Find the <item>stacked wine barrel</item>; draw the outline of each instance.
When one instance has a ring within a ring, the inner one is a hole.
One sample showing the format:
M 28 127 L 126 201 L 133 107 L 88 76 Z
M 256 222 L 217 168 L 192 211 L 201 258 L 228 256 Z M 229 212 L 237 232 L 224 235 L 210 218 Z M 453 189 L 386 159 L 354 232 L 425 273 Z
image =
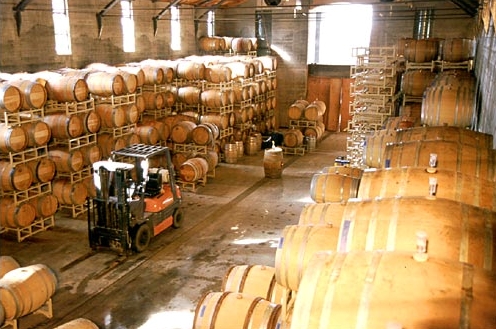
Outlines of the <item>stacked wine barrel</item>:
M 53 316 L 52 311 L 51 298 L 55 293 L 58 285 L 58 281 L 56 275 L 49 267 L 44 264 L 37 264 L 26 266 L 22 266 L 13 258 L 9 256 L 0 256 L 0 295 L 0 326 L 5 326 L 9 325 L 17 329 L 18 319 L 24 316 L 40 310 L 49 318 Z
M 51 183 L 55 175 L 56 170 L 54 161 L 50 158 L 47 147 L 52 134 L 51 128 L 45 121 L 45 105 L 55 92 L 56 87 L 50 87 L 35 77 L 29 74 L 21 74 L 0 74 L 1 95 L 0 108 L 1 115 L 0 124 L 0 170 L 1 174 L 0 209 L 0 231 L 7 231 L 15 233 L 19 242 L 30 236 L 54 226 L 54 215 L 57 210 L 58 201 L 52 193 Z
M 249 55 L 253 55 L 253 52 L 256 52 L 258 45 L 257 38 L 241 37 L 213 36 L 203 36 L 198 39 L 198 47 L 204 54 L 215 55 L 238 54 Z
M 308 101 L 303 99 L 298 99 L 291 104 L 288 110 L 288 116 L 290 120 L 290 126 L 294 129 L 302 131 L 302 136 L 295 136 L 300 134 L 291 129 L 284 141 L 284 145 L 289 148 L 295 148 L 303 146 L 304 143 L 308 151 L 315 147 L 316 143 L 320 141 L 325 131 L 325 125 L 323 122 L 324 115 L 326 111 L 326 105 L 323 101 L 316 99 L 312 101 Z

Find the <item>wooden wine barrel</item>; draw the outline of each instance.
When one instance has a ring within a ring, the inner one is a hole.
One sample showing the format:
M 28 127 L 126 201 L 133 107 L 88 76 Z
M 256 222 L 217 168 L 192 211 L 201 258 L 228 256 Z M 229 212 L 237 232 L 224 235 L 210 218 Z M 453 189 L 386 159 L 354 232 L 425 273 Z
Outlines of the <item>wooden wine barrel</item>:
M 102 125 L 100 116 L 97 111 L 93 110 L 89 110 L 91 111 L 84 112 L 80 114 L 79 115 L 83 123 L 84 131 L 85 133 L 89 134 L 93 134 L 98 133 Z
M 334 227 L 339 227 L 345 210 L 347 202 L 338 202 L 316 203 L 310 203 L 305 205 L 302 210 L 300 214 L 298 225 L 330 225 Z
M 206 66 L 205 73 L 205 80 L 209 82 L 218 84 L 231 81 L 232 79 L 232 72 L 230 68 L 220 63 L 218 64 L 214 64 Z
M 326 104 L 322 101 L 318 100 L 314 100 L 308 105 L 305 108 L 303 115 L 306 120 L 313 121 L 322 121 L 323 116 L 326 110 Z
M 192 134 L 193 129 L 196 127 L 196 124 L 190 121 L 181 121 L 177 123 L 172 127 L 172 128 L 170 136 L 172 140 L 174 143 L 183 144 L 191 142 Z
M 127 121 L 126 114 L 124 108 L 120 106 L 112 106 L 111 104 L 107 104 L 102 103 L 94 106 L 96 111 L 100 117 L 101 121 L 101 126 L 105 128 L 117 128 L 121 127 L 125 125 Z
M 141 122 L 144 125 L 152 126 L 153 127 L 157 130 L 159 137 L 160 141 L 167 141 L 170 135 L 170 133 L 169 126 L 163 121 L 156 120 L 153 116 L 143 116 Z
M 179 168 L 179 175 L 182 180 L 186 182 L 195 182 L 205 177 L 209 169 L 207 160 L 199 157 L 194 157 L 196 158 L 191 158 L 182 163 Z
M 420 117 L 413 116 L 407 115 L 408 116 L 403 116 L 391 117 L 387 119 L 385 124 L 384 125 L 384 130 L 391 131 L 399 129 L 405 129 L 420 126 Z
M 277 329 L 280 325 L 280 321 L 281 305 L 272 303 L 262 298 L 242 293 L 228 292 L 209 292 L 201 297 L 196 307 L 192 329 L 229 328 L 247 328 L 270 329 Z
M 126 124 L 131 125 L 137 123 L 139 119 L 139 111 L 137 107 L 134 103 L 123 105 L 122 105 L 126 118 Z
M 410 62 L 420 63 L 429 62 L 437 59 L 439 50 L 439 39 L 406 39 L 404 45 L 404 51 L 403 51 L 405 59 Z
M 22 106 L 22 96 L 20 90 L 16 87 L 7 82 L 0 82 L 0 109 L 4 110 L 11 113 L 17 113 Z
M 208 52 L 218 51 L 222 50 L 219 42 L 220 38 L 211 36 L 201 36 L 198 40 L 198 45 L 201 50 Z
M 84 166 L 88 166 L 92 164 L 101 160 L 103 156 L 103 152 L 101 147 L 98 143 L 94 143 L 88 145 L 81 148 L 83 156 L 83 162 Z
M 219 129 L 215 124 L 209 123 L 201 123 L 196 126 L 192 131 L 192 140 L 195 144 L 200 145 L 212 145 L 217 138 L 218 140 L 220 134 Z
M 421 117 L 421 113 L 422 103 L 418 103 L 410 102 L 399 106 L 399 118 L 403 118 L 408 117 L 406 118 L 412 118 L 404 121 L 408 121 L 406 122 L 400 121 L 400 124 L 406 125 L 405 128 L 408 128 L 414 126 L 420 126 Z M 397 127 L 400 128 L 402 127 Z
M 320 140 L 323 136 L 325 132 L 325 126 L 323 122 L 317 121 L 315 126 L 310 126 L 305 128 L 304 132 L 304 136 L 307 137 L 313 137 L 317 140 Z
M 431 174 L 426 171 L 424 167 L 420 168 L 412 167 L 405 167 L 401 168 L 377 169 L 365 169 L 361 179 L 357 197 L 364 199 L 380 197 L 381 198 L 389 198 L 399 196 L 421 196 L 425 197 L 430 196 L 429 178 L 437 178 L 437 183 L 434 196 L 438 198 L 442 198 L 460 202 L 490 210 L 496 210 L 496 191 L 494 182 L 461 173 L 454 172 L 449 170 L 439 169 L 435 174 Z
M 20 126 L 11 126 L 0 122 L 0 153 L 8 154 L 11 152 L 18 152 L 22 151 L 27 147 L 28 143 L 28 137 L 24 129 Z
M 299 120 L 304 117 L 303 116 L 305 109 L 309 104 L 306 100 L 298 100 L 293 103 L 290 106 L 288 110 L 288 115 L 289 119 L 295 120 Z
M 442 45 L 442 60 L 449 62 L 461 62 L 469 60 L 473 55 L 473 51 L 475 47 L 475 43 L 474 40 L 466 38 L 452 38 L 443 40 Z
M 328 251 L 320 251 L 312 257 L 302 278 L 294 305 L 291 328 L 420 328 L 427 327 L 484 329 L 495 325 L 494 313 L 487 311 L 496 308 L 496 295 L 487 288 L 496 285 L 496 277 L 492 273 L 474 268 L 461 262 L 451 262 L 430 256 L 428 261 L 422 262 L 415 261 L 411 253 L 377 251 L 344 253 Z
M 313 200 L 318 203 L 333 202 L 340 202 L 347 201 L 349 198 L 353 198 L 357 196 L 358 190 L 360 183 L 360 178 L 334 173 L 326 173 L 324 174 L 314 174 L 311 181 L 310 190 L 310 195 Z
M 88 86 L 90 93 L 98 96 L 107 97 L 114 95 L 119 96 L 124 94 L 126 89 L 125 82 L 122 76 L 118 73 L 99 71 L 95 71 L 87 74 L 85 80 Z
M 141 87 L 144 85 L 145 79 L 145 75 L 142 68 L 138 66 L 120 66 L 119 65 L 118 70 L 132 74 L 136 75 L 136 87 Z
M 83 169 L 84 162 L 84 158 L 81 150 L 77 149 L 73 149 L 69 150 L 67 147 L 61 147 L 51 146 L 48 151 L 48 157 L 55 163 L 57 172 L 62 173 L 69 173 L 77 171 Z
M 58 282 L 57 278 L 53 271 L 47 266 L 43 264 L 37 264 L 33 265 L 20 267 L 9 272 L 0 280 L 0 296 L 5 312 L 5 320 L 12 320 L 28 314 L 38 309 L 42 306 L 54 295 L 57 288 Z
M 300 129 L 291 129 L 289 130 L 284 132 L 283 141 L 284 146 L 288 147 L 293 148 L 299 147 L 303 145 L 304 136 Z
M 122 94 L 132 94 L 136 93 L 138 86 L 138 78 L 136 75 L 126 71 L 122 70 L 116 70 L 115 72 L 122 77 L 123 81 L 123 87 Z
M 25 133 L 27 137 L 27 147 L 36 147 L 43 146 L 48 144 L 51 138 L 51 127 L 45 122 L 40 120 L 38 121 L 34 121 L 22 124 L 21 126 Z
M 64 205 L 81 205 L 85 203 L 87 195 L 87 189 L 85 185 L 81 182 L 76 182 L 72 183 L 67 179 L 59 178 L 52 181 L 52 188 L 53 194 L 57 199 L 59 204 Z
M 240 125 L 246 123 L 248 119 L 246 108 L 237 106 L 233 108 L 234 125 Z
M 205 64 L 187 60 L 179 60 L 176 67 L 175 71 L 178 78 L 187 80 L 191 81 L 198 80 L 203 80 L 205 75 Z
M 33 182 L 37 182 L 44 183 L 51 181 L 54 177 L 56 172 L 56 164 L 51 158 L 47 157 L 45 158 L 41 158 L 26 162 L 26 166 L 27 165 L 31 171 L 33 179 Z
M 445 125 L 463 127 L 470 127 L 472 123 L 475 107 L 474 89 L 470 86 L 464 85 L 455 86 L 451 85 L 442 85 L 428 88 L 425 92 L 422 103 L 422 116 L 421 120 L 422 124 L 430 126 L 441 126 Z
M 406 95 L 417 97 L 422 97 L 424 92 L 432 83 L 436 77 L 436 73 L 429 70 L 407 70 L 402 76 L 401 88 L 402 92 Z
M 273 148 L 265 149 L 264 152 L 263 164 L 264 168 L 264 174 L 266 178 L 281 178 L 283 170 L 284 162 L 283 156 L 283 152 L 282 148 L 278 147 L 271 147 Z
M 232 39 L 231 44 L 231 49 L 232 49 L 234 53 L 246 53 L 252 51 L 253 47 L 253 44 L 250 38 L 240 37 L 236 37 Z
M 16 259 L 10 256 L 5 255 L 1 255 L 0 258 L 0 279 L 7 273 L 12 270 L 20 267 L 20 265 Z
M 337 234 L 332 235 L 332 231 L 339 231 L 339 229 L 328 225 L 315 226 L 313 225 L 287 225 L 283 230 L 276 252 L 275 261 L 275 272 L 276 282 L 282 286 L 293 291 L 298 291 L 300 282 L 309 261 L 313 254 L 320 250 L 327 250 L 336 248 L 337 244 Z
M 135 99 L 135 103 L 138 109 L 140 114 L 142 114 L 145 110 L 146 105 L 145 104 L 145 100 L 142 94 L 137 94 Z
M 99 328 L 95 323 L 90 320 L 83 318 L 77 318 L 75 319 L 70 321 L 56 327 L 53 329 L 99 329 Z
M 8 191 L 23 191 L 28 189 L 31 185 L 33 181 L 33 177 L 31 172 L 28 166 L 24 163 L 11 164 L 9 161 L 0 161 L 0 174 L 1 190 L 5 192 Z
M 476 177 L 492 180 L 496 166 L 492 154 L 492 150 L 485 148 L 481 148 L 476 145 L 468 144 L 462 144 L 454 141 L 434 140 L 422 140 L 418 141 L 411 141 L 396 143 L 390 143 L 385 146 L 383 168 L 395 168 L 407 166 L 429 168 L 430 154 L 437 154 L 437 162 L 436 167 L 462 173 Z
M 177 93 L 177 99 L 182 103 L 189 105 L 196 105 L 201 103 L 201 99 L 200 97 L 201 93 L 202 93 L 200 88 L 193 86 L 182 86 L 184 87 L 179 87 Z
M 233 94 L 227 91 L 220 90 L 214 89 L 208 89 L 201 91 L 200 98 L 200 103 L 205 106 L 211 108 L 216 108 L 223 107 L 229 105 L 233 103 L 233 97 L 232 99 Z
M 89 98 L 89 89 L 87 84 L 85 80 L 80 78 L 76 76 L 65 76 L 62 75 L 58 76 L 54 76 L 47 80 L 45 86 L 47 93 L 47 98 L 54 101 L 61 102 L 83 102 Z
M 145 75 L 144 85 L 154 85 L 158 84 L 159 85 L 164 83 L 165 81 L 165 77 L 163 69 L 159 67 L 148 65 L 143 65 L 141 66 L 140 67 Z
M 100 133 L 98 134 L 97 135 L 97 141 L 98 145 L 100 145 L 102 152 L 102 158 L 107 158 L 111 156 L 111 152 L 115 150 L 118 150 L 127 146 L 128 144 L 126 140 L 122 137 L 114 138 L 113 134 L 109 133 Z
M 263 65 L 265 71 L 275 71 L 277 68 L 278 64 L 277 57 L 273 56 L 258 56 L 257 59 L 261 61 Z
M 38 109 L 42 108 L 45 104 L 47 100 L 47 91 L 43 85 L 37 82 L 26 80 L 18 79 L 20 80 L 11 80 L 7 83 L 18 88 L 21 94 L 22 108 L 27 110 L 32 109 Z
M 138 135 L 142 144 L 150 145 L 154 145 L 158 143 L 160 137 L 159 134 L 158 130 L 154 127 L 149 125 L 139 125 L 134 128 L 134 133 Z
M 379 130 L 369 136 L 365 137 L 365 148 L 363 154 L 364 164 L 369 167 L 374 168 L 383 168 L 385 159 L 384 157 L 385 149 L 387 143 L 392 143 L 396 142 L 396 130 L 385 130 Z
M 253 76 L 253 72 L 250 69 L 252 68 L 246 63 L 245 63 L 237 61 L 236 61 L 231 62 L 223 63 L 225 64 L 223 65 L 231 70 L 231 75 L 233 80 L 240 80 L 249 78 Z
M 80 117 L 76 114 L 70 115 L 63 113 L 51 113 L 44 116 L 43 120 L 50 128 L 52 138 L 65 139 L 72 139 L 78 137 L 82 135 L 84 131 L 84 126 L 82 121 Z
M 275 304 L 282 304 L 282 300 L 284 287 L 283 287 L 276 282 L 275 275 L 275 268 L 270 266 L 260 265 L 236 265 L 230 267 L 224 276 L 222 284 L 221 291 L 236 292 L 243 293 L 257 297 L 261 297 Z
M 33 206 L 27 202 L 18 202 L 16 203 L 14 199 L 10 197 L 2 197 L 0 200 L 0 226 L 8 228 L 23 228 L 28 226 L 32 224 L 35 219 L 35 210 Z
M 46 218 L 53 215 L 57 212 L 58 208 L 58 201 L 56 197 L 49 193 L 41 194 L 29 200 L 29 202 L 35 210 L 35 216 L 38 218 Z
M 165 107 L 165 101 L 164 96 L 162 93 L 158 93 L 151 91 L 143 91 L 141 95 L 142 95 L 144 103 L 144 110 L 152 110 L 161 109 Z
M 213 150 L 206 150 L 208 151 L 204 154 L 197 154 L 196 157 L 202 158 L 206 160 L 207 162 L 208 167 L 207 174 L 212 173 L 215 168 L 217 167 L 219 160 L 219 156 L 217 151 Z
M 161 92 L 162 97 L 164 101 L 164 106 L 162 107 L 168 108 L 172 107 L 176 102 L 177 98 L 176 92 L 170 90 L 166 90 Z

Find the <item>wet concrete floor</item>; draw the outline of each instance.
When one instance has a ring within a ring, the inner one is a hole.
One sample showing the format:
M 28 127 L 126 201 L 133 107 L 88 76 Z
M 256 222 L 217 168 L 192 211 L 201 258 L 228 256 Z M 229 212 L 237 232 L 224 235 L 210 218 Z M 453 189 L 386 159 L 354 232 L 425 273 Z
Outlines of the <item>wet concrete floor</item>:
M 220 163 L 215 171 L 215 177 L 209 177 L 205 186 L 198 186 L 196 191 L 183 191 L 184 220 L 182 227 L 177 229 L 170 228 L 152 240 L 148 249 L 141 253 L 123 257 L 112 251 L 91 252 L 88 242 L 86 214 L 73 219 L 68 212 L 57 212 L 55 227 L 20 242 L 8 234 L 0 234 L 0 254 L 12 256 L 23 266 L 42 264 L 49 266 L 57 275 L 58 287 L 53 298 L 53 315 L 51 319 L 39 314 L 31 314 L 18 319 L 19 329 L 38 328 L 52 328 L 81 317 L 91 320 L 101 329 L 141 328 L 192 329 L 195 309 L 201 296 L 211 291 L 220 291 L 223 278 L 230 266 L 247 264 L 274 266 L 276 248 L 281 233 L 285 226 L 297 223 L 302 209 L 307 203 L 313 203 L 310 197 L 310 185 L 313 175 L 323 168 L 334 164 L 335 157 L 346 155 L 346 133 L 327 133 L 312 152 L 306 152 L 304 156 L 284 154 L 284 167 L 281 179 L 265 178 L 263 164 L 263 150 L 256 155 L 241 157 L 236 164 Z

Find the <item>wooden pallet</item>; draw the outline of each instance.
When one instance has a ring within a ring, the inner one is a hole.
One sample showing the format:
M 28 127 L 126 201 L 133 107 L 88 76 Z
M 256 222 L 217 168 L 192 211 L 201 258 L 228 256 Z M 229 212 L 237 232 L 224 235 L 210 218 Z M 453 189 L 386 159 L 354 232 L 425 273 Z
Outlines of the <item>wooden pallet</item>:
M 201 185 L 201 186 L 205 186 L 207 182 L 207 175 L 205 175 L 205 176 L 198 180 L 193 182 L 187 182 L 179 179 L 176 182 L 180 187 L 183 191 L 187 191 L 196 192 L 197 188 Z
M 52 299 L 50 298 L 47 302 L 38 309 L 29 314 L 41 314 L 45 316 L 50 320 L 53 316 L 53 308 Z M 11 320 L 6 320 L 1 328 L 5 327 L 10 326 L 14 329 L 18 329 L 19 328 L 18 323 L 18 319 L 15 319 Z
M 18 242 L 21 242 L 26 239 L 40 232 L 46 231 L 50 228 L 55 226 L 54 215 L 46 218 L 37 219 L 30 225 L 25 227 L 19 228 L 4 228 L 3 233 L 14 233 L 16 236 Z
M 298 155 L 303 156 L 305 153 L 305 148 L 304 146 L 300 147 L 287 147 L 283 146 L 283 154 L 294 155 Z

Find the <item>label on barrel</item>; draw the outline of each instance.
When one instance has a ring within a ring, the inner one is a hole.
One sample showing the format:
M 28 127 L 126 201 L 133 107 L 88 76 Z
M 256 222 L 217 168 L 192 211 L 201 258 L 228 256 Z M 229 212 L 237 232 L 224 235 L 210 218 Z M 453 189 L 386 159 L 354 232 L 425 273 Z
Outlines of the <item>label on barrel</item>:
M 282 249 L 282 248 L 284 241 L 284 237 L 281 237 L 279 241 L 278 248 L 278 249 Z

